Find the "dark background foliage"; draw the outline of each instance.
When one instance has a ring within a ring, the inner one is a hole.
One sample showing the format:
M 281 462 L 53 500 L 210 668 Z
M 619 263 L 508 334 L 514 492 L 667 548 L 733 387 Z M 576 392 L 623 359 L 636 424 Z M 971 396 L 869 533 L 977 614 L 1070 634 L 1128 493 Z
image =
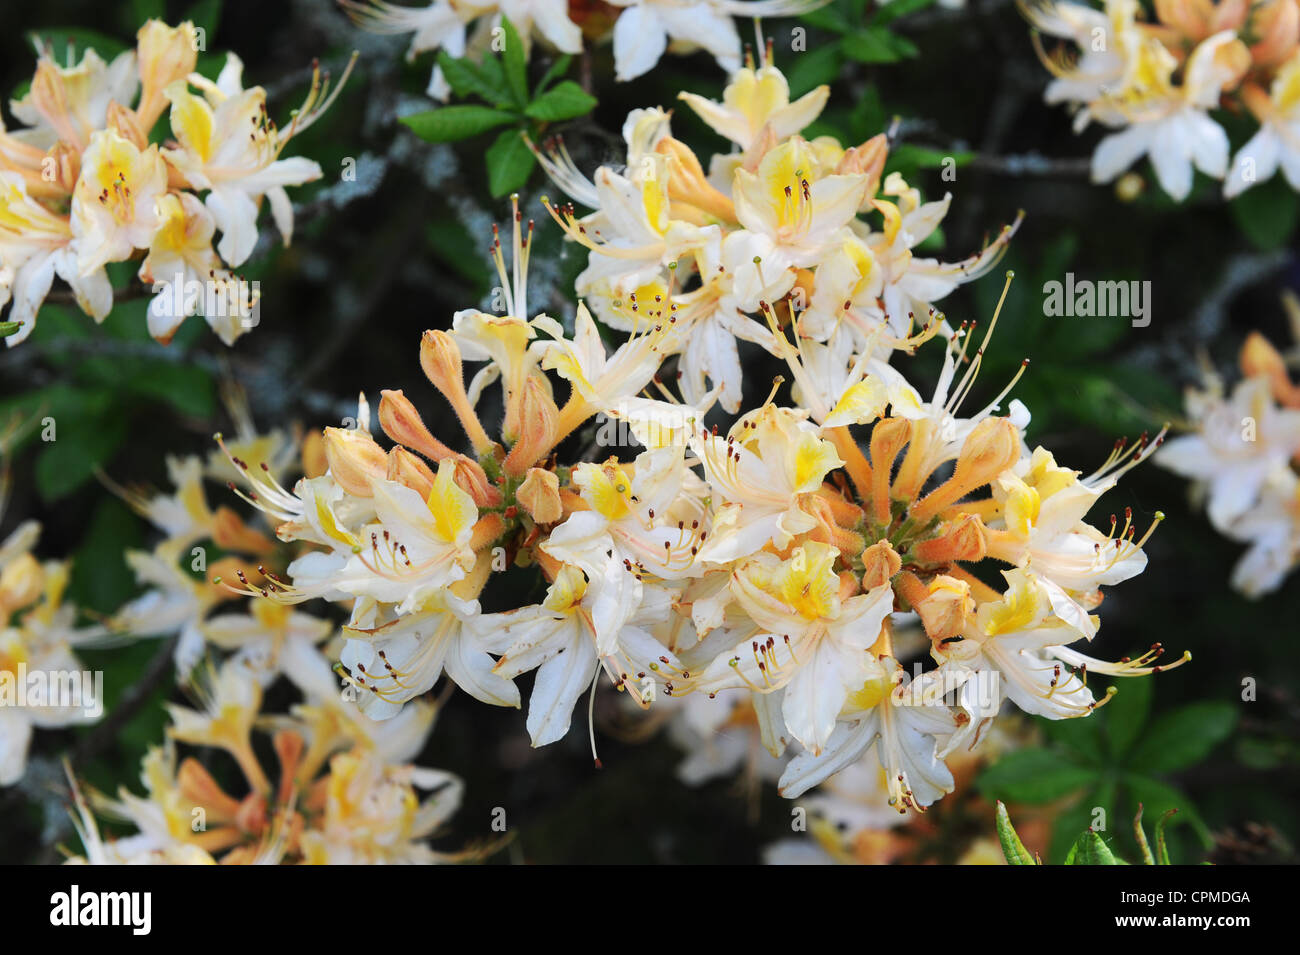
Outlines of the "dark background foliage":
M 101 327 L 52 296 L 30 341 L 0 356 L 0 412 L 52 413 L 60 424 L 57 443 L 30 440 L 16 453 L 14 496 L 0 532 L 31 516 L 44 522 L 41 556 L 76 556 L 73 598 L 104 614 L 136 592 L 121 550 L 153 543 L 152 532 L 94 479 L 97 467 L 119 482 L 165 485 L 164 455 L 208 452 L 213 431 L 231 426 L 219 396 L 224 379 L 241 384 L 259 426 L 336 424 L 355 411 L 355 394 L 401 387 L 446 438 L 456 423 L 418 371 L 417 344 L 424 328 L 448 326 L 454 310 L 488 303 L 494 279 L 487 257 L 491 221 L 507 222 L 507 201 L 491 199 L 485 156 L 496 130 L 452 145 L 423 143 L 396 119 L 423 109 L 432 53 L 404 63 L 404 39 L 366 36 L 324 0 L 117 3 L 53 1 L 6 7 L 0 39 L 0 91 L 22 90 L 34 63 L 28 35 L 92 44 L 106 57 L 128 44 L 145 16 L 190 17 L 208 29 L 207 71 L 232 49 L 245 61 L 245 83 L 267 86 L 272 114 L 282 119 L 304 96 L 315 56 L 337 76 L 353 47 L 363 52 L 356 74 L 328 116 L 289 148 L 322 164 L 325 180 L 292 193 L 299 215 L 292 248 L 283 249 L 268 216 L 245 276 L 262 282 L 262 325 L 228 350 L 194 318 L 167 348 L 149 341 L 131 266 L 113 276 L 126 295 Z M 791 51 L 793 22 L 765 24 L 796 95 L 823 81 L 834 84 L 831 105 L 813 130 L 858 143 L 901 118 L 892 163 L 931 199 L 951 190 L 955 202 L 935 251 L 965 256 L 1023 209 L 1028 215 L 1004 263 L 1017 274 L 973 401 L 996 394 L 1026 356 L 1032 365 L 1016 392 L 1035 414 L 1029 437 L 1084 473 L 1103 462 L 1118 434 L 1132 436 L 1180 416 L 1182 387 L 1196 379 L 1198 353 L 1232 376 L 1237 348 L 1252 328 L 1291 347 L 1279 293 L 1300 285 L 1293 235 L 1298 198 L 1278 179 L 1227 205 L 1207 179 L 1181 207 L 1164 198 L 1143 165 L 1147 188 L 1135 202 L 1087 182 L 1087 158 L 1099 134 L 1073 135 L 1067 115 L 1040 102 L 1046 78 L 1013 4 L 975 0 L 962 12 L 901 0 L 878 10 L 860 0 L 839 0 L 806 20 L 806 50 Z M 986 795 L 1066 806 L 1053 855 L 1104 806 L 1119 853 L 1135 856 L 1124 820 L 1142 799 L 1151 810 L 1180 805 L 1174 858 L 1237 861 L 1288 858 L 1299 829 L 1296 646 L 1300 583 L 1253 603 L 1226 584 L 1240 547 L 1220 538 L 1188 503 L 1184 483 L 1149 464 L 1130 474 L 1099 508 L 1131 508 L 1142 527 L 1161 509 L 1169 516 L 1150 543 L 1148 571 L 1108 592 L 1097 656 L 1135 655 L 1155 641 L 1195 661 L 1139 687 L 1134 681 L 1088 726 L 1047 727 L 1042 746 L 998 764 L 978 784 Z M 635 744 L 601 734 L 602 770 L 594 769 L 580 718 L 563 743 L 530 751 L 520 715 L 453 696 L 420 762 L 462 774 L 468 798 L 440 846 L 488 838 L 492 808 L 505 807 L 514 841 L 498 860 L 614 862 L 755 861 L 762 846 L 789 833 L 789 808 L 768 787 L 756 817 L 740 788 L 725 781 L 689 790 L 672 775 L 681 754 L 662 738 Z M 38 731 L 29 778 L 0 798 L 0 860 L 51 859 L 50 842 L 67 839 L 57 757 L 73 750 L 78 771 L 98 787 L 135 786 L 140 755 L 163 734 L 162 700 L 184 698 L 166 678 L 147 681 L 160 644 L 150 641 L 85 657 L 107 673 L 109 697 L 141 704 L 108 731 Z M 595 78 L 596 111 L 559 126 L 581 167 L 619 161 L 621 119 L 636 105 L 673 106 L 681 88 L 719 97 L 726 77 L 706 55 L 667 59 L 639 82 L 614 86 L 608 46 L 569 66 L 569 79 Z M 1078 278 L 1151 281 L 1152 324 L 1134 329 L 1126 319 L 1046 317 L 1043 283 Z M 535 171 L 520 192 L 538 226 L 530 308 L 572 320 L 572 282 L 586 257 L 563 245 L 536 197 L 556 191 Z M 998 271 L 940 303 L 952 320 L 989 320 L 1003 283 Z M 686 109 L 675 112 L 674 131 L 704 155 L 725 146 Z M 763 353 L 745 349 L 750 403 L 761 400 L 776 369 Z M 924 393 L 937 367 L 937 347 L 905 367 Z M 516 595 L 531 583 L 514 570 L 484 600 Z M 552 61 L 539 50 L 529 68 L 534 82 Z M 1243 702 L 1243 679 L 1256 681 L 1257 700 Z M 957 164 L 954 182 L 941 178 L 946 156 Z M 281 686 L 268 701 L 286 703 L 293 697 Z M 355 181 L 340 175 L 355 160 Z

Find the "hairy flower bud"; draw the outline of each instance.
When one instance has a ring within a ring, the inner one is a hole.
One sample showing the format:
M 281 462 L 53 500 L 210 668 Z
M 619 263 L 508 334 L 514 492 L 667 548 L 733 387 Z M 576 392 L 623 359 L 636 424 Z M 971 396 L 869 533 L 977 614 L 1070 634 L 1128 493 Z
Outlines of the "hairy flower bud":
M 141 80 L 141 98 L 136 110 L 137 126 L 149 131 L 167 106 L 164 91 L 171 83 L 184 79 L 195 70 L 199 45 L 196 31 L 192 23 L 187 21 L 173 28 L 158 20 L 148 20 L 137 33 L 137 49 L 138 67 Z
M 1287 372 L 1284 359 L 1272 345 L 1258 331 L 1253 331 L 1248 336 L 1242 348 L 1239 360 L 1242 373 L 1248 378 L 1263 377 L 1268 380 L 1273 396 L 1279 403 L 1293 408 L 1300 407 L 1300 389 L 1292 383 Z
M 498 446 L 487 435 L 465 391 L 460 350 L 452 335 L 440 330 L 427 330 L 422 337 L 420 352 L 421 367 L 430 381 L 450 403 L 476 452 L 479 456 L 497 452 Z
M 378 412 L 379 422 L 385 434 L 394 441 L 435 461 L 451 455 L 452 451 L 434 437 L 426 427 L 419 413 L 401 390 L 382 390 Z
M 975 602 L 970 592 L 970 585 L 962 580 L 946 575 L 938 575 L 930 581 L 927 596 L 912 605 L 920 617 L 927 634 L 934 642 L 943 641 L 961 634 L 965 628 L 968 616 L 975 610 Z
M 1006 417 L 989 417 L 980 421 L 966 438 L 957 459 L 953 475 L 909 510 L 911 515 L 918 520 L 929 520 L 946 507 L 978 488 L 988 484 L 1017 461 L 1020 455 L 1020 436 L 1013 422 Z
M 503 462 L 503 471 L 513 477 L 520 477 L 536 462 L 547 454 L 554 445 L 558 431 L 559 410 L 538 377 L 530 377 L 526 382 L 519 397 L 519 413 L 518 418 L 519 436 Z
M 562 517 L 562 505 L 559 491 L 558 478 L 554 472 L 535 467 L 529 469 L 525 479 L 516 492 L 516 500 L 537 524 L 547 524 L 557 522 Z
M 433 489 L 435 478 L 433 471 L 423 460 L 405 448 L 400 446 L 390 449 L 388 457 L 387 479 L 400 483 L 414 490 L 426 499 Z
M 964 514 L 954 520 L 946 523 L 935 537 L 917 543 L 913 550 L 918 561 L 933 564 L 951 563 L 957 561 L 980 561 L 986 556 L 987 543 L 982 520 L 976 514 Z
M 221 506 L 214 515 L 212 525 L 212 537 L 215 543 L 224 550 L 245 552 L 255 554 L 265 554 L 273 550 L 274 545 L 265 535 L 246 524 L 237 512 L 227 506 Z
M 902 563 L 899 555 L 888 541 L 882 539 L 864 550 L 860 556 L 864 566 L 862 581 L 862 588 L 868 591 L 888 583 L 901 569 Z
M 880 179 L 888 156 L 888 137 L 883 132 L 859 145 L 846 150 L 835 170 L 836 175 L 865 175 L 868 179 L 868 187 L 866 191 L 866 203 L 874 198 L 879 188 Z
M 387 477 L 387 455 L 367 432 L 356 430 L 330 427 L 324 430 L 324 444 L 326 457 L 333 477 L 344 490 L 353 495 L 367 498 L 372 496 L 371 481 Z

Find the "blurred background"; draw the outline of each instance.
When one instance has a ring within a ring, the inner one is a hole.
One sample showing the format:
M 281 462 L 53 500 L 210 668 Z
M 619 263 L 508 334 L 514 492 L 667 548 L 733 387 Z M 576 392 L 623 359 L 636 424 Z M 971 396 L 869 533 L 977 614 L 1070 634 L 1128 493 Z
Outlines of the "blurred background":
M 496 131 L 453 144 L 424 143 L 396 120 L 432 105 L 424 95 L 434 55 L 403 61 L 407 38 L 363 34 L 327 0 L 193 2 L 50 0 L 6 7 L 0 39 L 0 92 L 19 95 L 35 66 L 30 36 L 112 55 L 128 46 L 145 18 L 191 19 L 208 32 L 202 70 L 214 76 L 228 49 L 240 54 L 246 85 L 263 84 L 280 125 L 306 94 L 314 58 L 337 77 L 353 48 L 362 52 L 355 74 L 331 111 L 288 150 L 320 162 L 324 180 L 293 191 L 298 225 L 287 250 L 264 214 L 259 246 L 242 274 L 261 283 L 261 324 L 229 350 L 195 317 L 166 348 L 147 338 L 142 295 L 128 265 L 113 284 L 130 290 L 100 327 L 53 294 L 28 342 L 0 354 L 0 415 L 50 413 L 60 422 L 57 443 L 30 436 L 13 457 L 14 488 L 0 536 L 28 517 L 45 525 L 39 556 L 76 558 L 71 597 L 96 613 L 109 613 L 138 592 L 121 551 L 153 544 L 152 531 L 96 479 L 166 487 L 164 456 L 211 451 L 213 431 L 232 427 L 221 393 L 237 381 L 260 428 L 336 425 L 355 412 L 357 393 L 403 388 L 435 432 L 451 438 L 456 422 L 418 369 L 417 346 L 423 329 L 448 327 L 454 310 L 489 306 L 491 222 L 507 222 L 508 202 L 483 160 Z M 1181 206 L 1132 178 L 1126 194 L 1087 182 L 1088 159 L 1099 133 L 1072 134 L 1067 113 L 1041 103 L 1047 75 L 1034 55 L 1028 27 L 1011 2 L 975 0 L 961 10 L 902 0 L 878 8 L 863 0 L 839 0 L 803 20 L 764 23 L 794 95 L 830 82 L 832 103 L 812 130 L 856 144 L 900 121 L 890 164 L 931 199 L 953 192 L 952 210 L 926 252 L 961 259 L 1024 209 L 1027 216 L 1003 264 L 1017 273 L 972 401 L 995 396 L 1025 357 L 1032 363 L 1015 393 L 1034 413 L 1029 439 L 1052 449 L 1059 463 L 1088 473 L 1103 462 L 1116 440 L 1181 420 L 1183 386 L 1199 381 L 1202 357 L 1234 381 L 1237 348 L 1257 328 L 1284 351 L 1295 347 L 1280 295 L 1300 285 L 1294 234 L 1300 202 L 1280 178 L 1226 204 L 1208 179 Z M 1008 800 L 1028 845 L 1056 861 L 1102 806 L 1119 852 L 1135 857 L 1129 823 L 1141 800 L 1149 813 L 1181 808 L 1170 837 L 1176 862 L 1292 861 L 1300 826 L 1299 577 L 1257 603 L 1232 592 L 1227 579 L 1241 547 L 1220 537 L 1189 503 L 1185 481 L 1147 464 L 1130 473 L 1099 507 L 1132 512 L 1143 529 L 1159 509 L 1168 517 L 1149 543 L 1147 572 L 1107 591 L 1103 628 L 1091 653 L 1112 660 L 1159 643 L 1194 662 L 1150 680 L 1128 681 L 1112 704 L 1087 721 L 1018 727 L 1015 752 L 969 771 L 970 785 L 909 828 L 891 859 L 948 863 L 993 833 L 991 798 Z M 684 753 L 664 733 L 646 734 L 605 694 L 596 707 L 602 769 L 594 768 L 581 719 L 562 743 L 531 751 L 520 714 L 452 696 L 419 762 L 461 774 L 467 797 L 438 846 L 454 848 L 488 837 L 493 808 L 505 807 L 513 839 L 493 862 L 753 862 L 791 831 L 791 808 L 770 783 L 754 787 L 730 777 L 691 788 L 676 777 Z M 87 665 L 105 670 L 109 704 L 131 702 L 107 734 L 94 728 L 38 732 L 27 779 L 0 794 L 0 861 L 50 861 L 55 843 L 71 844 L 59 758 L 69 753 L 86 781 L 106 791 L 138 784 L 139 758 L 164 732 L 163 700 L 182 698 L 154 640 L 84 654 Z M 561 125 L 568 147 L 583 170 L 620 161 L 622 118 L 635 106 L 672 106 L 683 88 L 719 99 L 726 78 L 707 54 L 668 58 L 640 81 L 614 85 L 608 45 L 566 65 L 570 79 L 594 78 L 595 111 Z M 556 190 L 533 168 L 519 192 L 538 229 L 530 276 L 531 309 L 572 321 L 572 284 L 587 255 L 565 244 L 536 199 Z M 1151 282 L 1151 322 L 1045 316 L 1043 284 L 1077 278 Z M 999 269 L 939 303 L 953 322 L 990 319 L 1004 280 Z M 673 131 L 704 156 L 726 148 L 689 110 L 676 111 Z M 747 407 L 761 401 L 777 368 L 763 352 L 746 347 Z M 485 611 L 515 606 L 534 578 L 511 570 L 484 595 Z M 903 369 L 923 394 L 931 388 L 941 353 L 927 348 Z M 584 28 L 599 33 L 606 13 L 596 1 L 583 4 Z M 282 710 L 295 697 L 279 685 L 266 708 Z M 539 49 L 529 65 L 535 79 L 554 61 Z M 806 29 L 806 49 L 791 50 L 794 28 Z

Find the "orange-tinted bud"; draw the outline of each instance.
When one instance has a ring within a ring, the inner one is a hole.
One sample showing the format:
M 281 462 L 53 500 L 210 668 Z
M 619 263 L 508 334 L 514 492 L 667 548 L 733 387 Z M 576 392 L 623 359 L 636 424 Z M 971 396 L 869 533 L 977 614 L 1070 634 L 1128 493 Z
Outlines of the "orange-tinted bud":
M 324 448 L 330 470 L 336 482 L 347 492 L 357 497 L 370 497 L 374 494 L 370 486 L 372 481 L 387 478 L 387 455 L 367 432 L 357 430 L 330 427 L 324 430 Z
M 531 468 L 516 493 L 516 500 L 537 524 L 549 524 L 560 520 L 563 512 L 557 476 L 554 472 L 538 468 Z
M 401 390 L 383 390 L 381 394 L 378 415 L 380 425 L 386 435 L 394 441 L 431 459 L 437 461 L 454 453 L 429 432 L 417 410 Z

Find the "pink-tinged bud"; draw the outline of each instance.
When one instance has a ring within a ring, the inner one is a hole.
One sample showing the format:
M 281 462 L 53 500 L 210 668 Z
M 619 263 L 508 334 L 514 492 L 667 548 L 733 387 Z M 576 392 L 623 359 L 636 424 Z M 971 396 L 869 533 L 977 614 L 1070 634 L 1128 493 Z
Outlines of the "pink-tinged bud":
M 1279 403 L 1288 407 L 1300 407 L 1300 390 L 1290 380 L 1283 357 L 1259 332 L 1253 331 L 1248 336 L 1242 348 L 1239 361 L 1242 374 L 1249 378 L 1262 377 L 1268 380 L 1273 396 Z
M 166 99 L 163 91 L 173 82 L 186 79 L 196 68 L 199 41 L 194 25 L 187 21 L 173 28 L 158 20 L 148 20 L 137 33 L 137 61 L 141 84 L 140 102 L 136 109 L 137 125 L 142 129 L 151 130 L 166 107 Z
M 901 558 L 889 542 L 882 539 L 864 550 L 861 555 L 864 568 L 862 579 L 862 588 L 868 591 L 889 583 L 902 567 Z
M 287 804 L 293 794 L 296 777 L 306 746 L 303 736 L 295 730 L 281 729 L 275 733 L 272 740 L 280 770 L 280 785 L 278 791 L 278 801 L 282 804 Z
M 511 477 L 522 477 L 531 466 L 550 452 L 555 443 L 558 432 L 559 410 L 538 377 L 530 377 L 525 384 L 519 397 L 518 438 L 503 462 L 503 470 Z
M 378 410 L 379 423 L 385 434 L 394 441 L 435 461 L 451 455 L 452 451 L 434 437 L 427 428 L 418 412 L 401 390 L 383 390 Z
M 123 138 L 129 141 L 137 150 L 144 151 L 148 145 L 147 137 L 137 124 L 135 115 L 133 111 L 112 100 L 108 106 L 106 127 L 115 131 Z
M 72 193 L 80 174 L 81 158 L 81 153 L 73 146 L 60 140 L 54 144 L 46 154 L 46 159 L 53 159 L 53 183 L 61 193 Z
M 525 479 L 516 492 L 516 500 L 537 524 L 549 524 L 559 521 L 563 512 L 557 475 L 551 471 L 535 467 L 530 468 Z
M 239 802 L 226 793 L 207 769 L 192 756 L 183 760 L 178 769 L 176 779 L 178 791 L 187 803 L 203 807 L 210 823 L 228 823 L 239 810 Z
M 416 491 L 423 498 L 427 499 L 434 487 L 435 477 L 433 472 L 423 460 L 401 446 L 390 449 L 388 457 L 387 479 L 400 483 Z
M 1193 44 L 1209 36 L 1211 31 L 1211 19 L 1214 13 L 1213 5 L 1207 0 L 1155 0 L 1155 7 L 1158 21 L 1176 33 L 1180 39 L 1188 41 Z M 1237 0 L 1228 0 L 1231 4 Z
M 346 491 L 354 496 L 366 498 L 373 496 L 371 485 L 373 481 L 387 478 L 387 455 L 367 432 L 332 427 L 324 429 L 324 443 L 326 458 L 335 481 Z
M 227 506 L 221 506 L 214 515 L 212 525 L 212 538 L 223 550 L 262 555 L 269 553 L 274 549 L 274 545 L 265 535 L 246 524 L 237 512 Z
M 423 335 L 420 351 L 421 366 L 429 380 L 451 404 L 477 455 L 497 454 L 499 446 L 488 437 L 465 391 L 460 350 L 452 336 L 442 330 L 428 330 Z
M 982 520 L 976 514 L 965 514 L 943 525 L 935 537 L 919 542 L 912 550 L 919 562 L 933 564 L 948 564 L 959 561 L 977 562 L 985 558 L 987 551 L 987 542 Z
M 838 595 L 841 601 L 846 600 L 858 595 L 861 591 L 858 578 L 853 572 L 846 570 L 838 573 L 839 586 Z
M 421 366 L 429 381 L 445 396 L 464 391 L 461 353 L 455 339 L 445 331 L 437 330 L 427 330 L 422 337 L 420 352 L 420 360 Z
M 1249 49 L 1255 68 L 1273 68 L 1288 60 L 1300 44 L 1300 5 L 1294 0 L 1272 0 L 1254 7 L 1251 12 L 1251 26 L 1250 35 L 1257 40 Z
M 953 475 L 909 510 L 910 515 L 920 521 L 929 520 L 945 508 L 971 492 L 990 483 L 1019 459 L 1021 451 L 1020 435 L 1010 418 L 988 417 L 979 422 L 967 436 L 957 459 Z
M 483 468 L 479 463 L 464 455 L 456 455 L 452 460 L 455 469 L 454 478 L 456 484 L 472 497 L 477 507 L 481 509 L 499 506 L 503 501 L 502 492 L 490 482 Z
M 874 198 L 879 188 L 880 179 L 888 156 L 888 137 L 883 133 L 875 136 L 858 146 L 847 149 L 834 171 L 838 175 L 864 175 L 868 177 L 867 200 Z

